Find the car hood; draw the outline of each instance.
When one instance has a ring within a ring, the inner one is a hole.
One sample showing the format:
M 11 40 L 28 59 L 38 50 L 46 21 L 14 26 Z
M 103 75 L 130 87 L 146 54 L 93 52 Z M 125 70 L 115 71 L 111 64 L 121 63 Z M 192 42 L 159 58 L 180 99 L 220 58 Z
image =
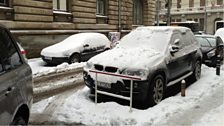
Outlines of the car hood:
M 54 57 L 67 57 L 71 55 L 72 53 L 77 52 L 81 52 L 83 50 L 83 46 L 81 44 L 77 44 L 75 45 L 71 43 L 59 42 L 61 43 L 58 43 L 54 45 L 44 48 L 41 52 L 41 55 L 45 56 Z
M 159 60 L 160 59 L 163 57 L 162 54 L 157 51 L 153 49 L 145 48 L 141 48 L 135 47 L 137 48 L 131 48 L 127 49 L 119 47 L 120 48 L 115 48 L 113 49 L 100 54 L 90 59 L 88 62 L 92 64 L 99 64 L 105 66 L 110 66 L 119 68 L 120 70 L 127 69 L 139 69 L 148 70 L 150 66 L 151 67 L 155 66 Z

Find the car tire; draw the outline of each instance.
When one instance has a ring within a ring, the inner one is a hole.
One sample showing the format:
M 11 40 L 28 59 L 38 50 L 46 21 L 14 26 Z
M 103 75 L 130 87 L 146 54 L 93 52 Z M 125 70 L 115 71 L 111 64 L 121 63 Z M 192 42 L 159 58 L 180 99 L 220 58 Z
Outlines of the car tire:
M 69 62 L 70 64 L 80 62 L 81 59 L 79 54 L 74 54 L 70 57 Z
M 149 88 L 148 97 L 148 101 L 145 102 L 147 102 L 149 106 L 153 106 L 157 104 L 163 99 L 165 92 L 165 80 L 163 76 L 162 75 L 158 75 L 154 77 L 151 82 Z
M 20 116 L 19 116 L 15 117 L 15 118 L 11 124 L 12 125 L 27 125 L 27 124 L 24 119 Z
M 198 59 L 195 64 L 194 71 L 193 69 L 193 74 L 189 76 L 186 80 L 191 83 L 192 83 L 200 79 L 201 73 L 201 63 Z

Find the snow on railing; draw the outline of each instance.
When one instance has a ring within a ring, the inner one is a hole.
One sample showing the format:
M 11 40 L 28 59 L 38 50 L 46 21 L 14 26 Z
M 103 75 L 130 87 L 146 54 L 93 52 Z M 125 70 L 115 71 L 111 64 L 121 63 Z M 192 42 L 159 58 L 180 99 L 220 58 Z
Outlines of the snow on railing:
M 133 96 L 133 81 L 136 80 L 141 80 L 141 78 L 140 77 L 130 76 L 123 75 L 119 74 L 115 74 L 106 72 L 94 71 L 96 70 L 90 70 L 89 72 L 95 73 L 95 104 L 97 104 L 97 93 L 106 95 L 111 96 L 113 97 L 122 99 L 130 101 L 130 112 L 132 112 L 132 108 Z M 103 91 L 98 90 L 98 83 L 97 76 L 98 74 L 102 74 L 107 75 L 114 76 L 122 78 L 130 79 L 130 97 L 128 97 L 124 96 L 111 93 Z

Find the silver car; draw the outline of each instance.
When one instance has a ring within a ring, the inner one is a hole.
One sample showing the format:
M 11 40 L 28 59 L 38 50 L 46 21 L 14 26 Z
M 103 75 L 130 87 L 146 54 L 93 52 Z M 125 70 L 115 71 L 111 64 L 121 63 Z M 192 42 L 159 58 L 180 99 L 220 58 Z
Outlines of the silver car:
M 22 55 L 20 50 L 15 40 L 8 30 L 4 27 L 5 26 L 0 25 L 0 125 L 27 125 L 29 119 L 31 106 L 33 99 L 32 75 L 31 69 L 27 63 Z

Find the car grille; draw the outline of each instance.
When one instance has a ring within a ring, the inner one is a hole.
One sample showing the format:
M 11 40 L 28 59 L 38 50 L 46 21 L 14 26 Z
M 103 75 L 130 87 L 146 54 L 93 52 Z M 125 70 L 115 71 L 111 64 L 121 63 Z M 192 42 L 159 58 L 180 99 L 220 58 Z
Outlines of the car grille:
M 106 66 L 105 69 L 103 65 L 95 64 L 94 66 L 96 70 L 101 71 L 103 71 L 113 73 L 117 72 L 118 68 L 114 67 Z
M 106 72 L 110 72 L 113 73 L 117 72 L 118 68 L 112 67 L 106 67 L 105 70 Z
M 101 71 L 105 70 L 104 69 L 102 65 L 96 64 L 94 66 L 96 70 Z

